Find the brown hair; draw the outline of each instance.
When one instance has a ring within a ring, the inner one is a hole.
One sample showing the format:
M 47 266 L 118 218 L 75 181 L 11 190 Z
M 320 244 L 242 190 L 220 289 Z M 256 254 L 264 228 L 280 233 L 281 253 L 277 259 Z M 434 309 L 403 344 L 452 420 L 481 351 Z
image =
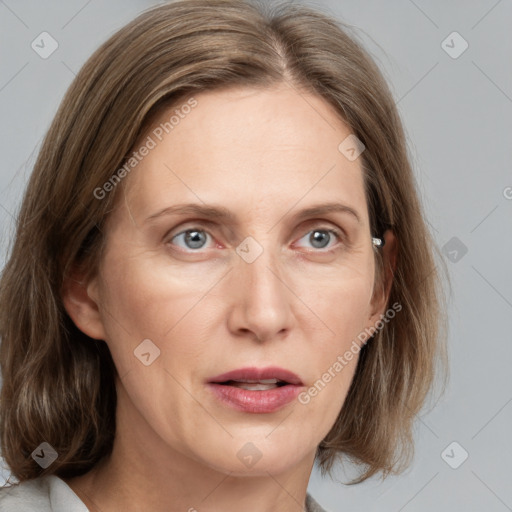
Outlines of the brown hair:
M 101 45 L 79 72 L 66 94 L 44 140 L 24 196 L 12 249 L 0 281 L 0 365 L 3 381 L 0 397 L 0 429 L 2 454 L 15 477 L 21 481 L 49 473 L 69 478 L 86 472 L 111 452 L 115 431 L 115 367 L 105 342 L 90 339 L 75 326 L 65 311 L 61 297 L 64 277 L 77 265 L 83 265 L 92 277 L 98 268 L 104 240 L 102 228 L 118 194 L 117 188 L 100 200 L 93 194 L 121 167 L 157 112 L 196 92 L 232 86 L 268 87 L 284 82 L 298 90 L 312 92 L 324 98 L 367 148 L 361 156 L 372 235 L 392 228 L 400 246 L 388 303 L 399 303 L 403 309 L 362 348 L 357 369 L 341 414 L 316 452 L 323 474 L 330 471 L 335 460 L 343 454 L 364 467 L 356 483 L 380 471 L 385 475 L 406 468 L 413 452 L 412 424 L 435 380 L 437 362 L 446 361 L 444 338 L 440 333 L 443 293 L 435 261 L 434 244 L 424 220 L 407 152 L 405 137 L 393 98 L 379 69 L 349 27 L 314 9 L 289 2 L 268 7 L 241 0 L 185 0 L 164 4 L 144 12 Z M 44 471 L 30 455 L 43 440 L 53 446 L 60 456 Z M 382 278 L 382 256 L 376 250 L 377 279 Z

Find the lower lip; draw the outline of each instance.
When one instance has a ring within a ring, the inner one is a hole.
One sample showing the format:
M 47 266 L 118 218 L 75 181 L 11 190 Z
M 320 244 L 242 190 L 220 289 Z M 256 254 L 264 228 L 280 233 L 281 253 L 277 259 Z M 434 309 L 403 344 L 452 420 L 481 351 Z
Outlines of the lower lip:
M 208 383 L 208 387 L 212 390 L 216 397 L 229 406 L 237 410 L 250 413 L 268 413 L 275 412 L 294 400 L 301 391 L 302 386 L 294 385 L 286 385 L 267 390 L 253 391 L 232 386 L 213 383 Z

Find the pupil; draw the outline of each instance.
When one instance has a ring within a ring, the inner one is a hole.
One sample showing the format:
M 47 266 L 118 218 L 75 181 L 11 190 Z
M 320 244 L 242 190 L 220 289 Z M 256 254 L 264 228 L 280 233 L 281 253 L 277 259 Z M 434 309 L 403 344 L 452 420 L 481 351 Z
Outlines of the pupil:
M 186 237 L 185 237 L 187 245 L 191 248 L 200 248 L 204 242 L 204 233 L 200 231 L 192 230 L 190 230 L 186 232 Z
M 323 248 L 328 244 L 329 238 L 328 240 L 329 235 L 327 232 L 319 231 L 314 231 L 311 236 L 310 235 L 312 245 L 318 248 Z M 326 242 L 322 246 L 322 241 Z M 318 242 L 320 242 L 320 245 L 317 245 Z

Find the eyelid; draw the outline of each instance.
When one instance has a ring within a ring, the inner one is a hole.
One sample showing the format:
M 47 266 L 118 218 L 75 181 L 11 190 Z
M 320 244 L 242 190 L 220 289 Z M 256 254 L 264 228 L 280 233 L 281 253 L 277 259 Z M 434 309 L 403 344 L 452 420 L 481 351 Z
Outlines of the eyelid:
M 166 243 L 171 241 L 175 237 L 187 231 L 192 231 L 194 230 L 203 231 L 209 235 L 216 242 L 216 238 L 212 235 L 213 234 L 209 231 L 218 226 L 216 223 L 205 219 L 196 219 L 184 222 L 175 227 L 170 230 L 165 234 L 163 239 Z
M 322 231 L 327 232 L 336 237 L 338 243 L 336 243 L 327 248 L 322 248 L 318 249 L 314 248 L 305 248 L 307 252 L 314 253 L 327 253 L 335 251 L 340 248 L 340 245 L 347 245 L 346 236 L 343 230 L 336 228 L 319 225 L 307 230 L 298 240 L 302 239 L 309 234 L 315 231 Z
M 344 229 L 332 221 L 323 219 L 312 219 L 304 222 L 306 228 L 300 228 L 308 230 L 306 232 L 316 229 L 321 230 L 333 231 L 343 240 L 348 238 L 348 234 L 345 229 Z

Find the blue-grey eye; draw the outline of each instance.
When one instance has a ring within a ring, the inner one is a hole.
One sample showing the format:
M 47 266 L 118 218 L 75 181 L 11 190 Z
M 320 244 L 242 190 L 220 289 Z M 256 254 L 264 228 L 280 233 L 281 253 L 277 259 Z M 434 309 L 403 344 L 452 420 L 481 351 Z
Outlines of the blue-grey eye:
M 206 232 L 202 230 L 193 229 L 189 229 L 180 233 L 176 235 L 172 238 L 173 241 L 182 237 L 185 244 L 185 249 L 202 249 L 207 240 L 208 236 Z
M 328 246 L 332 239 L 334 237 L 338 238 L 339 236 L 335 230 L 327 229 L 316 229 L 306 234 L 303 238 L 308 237 L 308 241 L 314 248 L 319 249 L 323 249 Z

